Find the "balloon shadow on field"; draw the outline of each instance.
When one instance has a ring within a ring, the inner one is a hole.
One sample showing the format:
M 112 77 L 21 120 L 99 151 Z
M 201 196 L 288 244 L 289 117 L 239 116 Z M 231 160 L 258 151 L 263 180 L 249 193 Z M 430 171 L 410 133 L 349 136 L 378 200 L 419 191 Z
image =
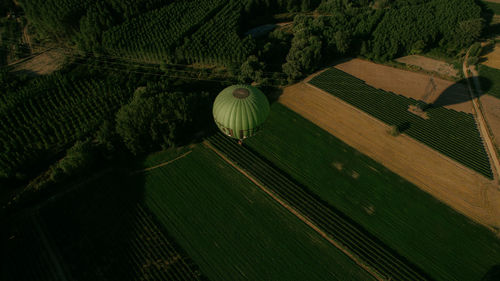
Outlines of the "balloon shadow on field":
M 115 170 L 92 182 L 80 189 L 65 196 L 64 200 L 60 200 L 43 209 L 41 215 L 47 225 L 48 233 L 57 244 L 62 262 L 67 265 L 70 277 L 76 280 L 133 280 L 136 276 L 137 265 L 129 259 L 135 251 L 133 241 L 137 238 L 136 225 L 139 215 L 137 207 L 142 200 L 145 180 L 143 176 L 130 176 L 130 170 L 125 168 Z
M 126 253 L 133 250 L 130 243 L 134 237 L 134 210 L 129 207 L 138 203 L 142 198 L 144 180 L 140 177 L 130 178 L 126 170 L 118 169 L 114 171 L 98 172 L 86 179 L 66 183 L 67 190 L 45 201 L 38 207 L 33 207 L 14 220 L 14 216 L 6 227 L 2 240 L 4 248 L 2 259 L 2 280 L 56 280 L 130 280 L 134 278 L 134 268 L 127 259 Z
M 33 280 L 33 276 L 46 280 L 163 280 L 178 270 L 186 260 L 191 272 L 199 272 L 195 264 L 189 260 L 150 210 L 145 203 L 146 175 L 142 159 L 124 159 L 117 162 L 111 170 L 87 181 L 56 199 L 50 200 L 35 212 L 27 213 L 25 219 L 13 221 L 1 236 L 3 249 L 0 257 L 2 264 L 1 280 Z M 175 251 L 164 251 L 166 243 L 172 245 Z
M 455 83 L 446 89 L 437 97 L 433 103 L 428 106 L 435 108 L 453 105 L 458 104 L 470 101 L 471 99 L 468 88 L 468 82 L 472 86 L 474 86 L 474 78 L 466 78 L 468 79 L 463 79 Z M 489 91 L 492 87 L 492 83 L 490 79 L 484 77 L 478 76 L 482 91 L 475 91 L 475 95 L 478 96 L 483 95 Z

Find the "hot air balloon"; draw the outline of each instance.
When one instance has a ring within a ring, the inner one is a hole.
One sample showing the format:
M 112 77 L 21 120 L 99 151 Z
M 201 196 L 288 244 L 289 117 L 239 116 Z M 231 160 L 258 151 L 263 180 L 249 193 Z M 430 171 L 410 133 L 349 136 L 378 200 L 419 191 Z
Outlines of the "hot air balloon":
M 213 114 L 215 122 L 220 130 L 226 135 L 233 138 L 238 139 L 240 143 L 244 139 L 252 136 L 261 129 L 264 122 L 268 117 L 270 109 L 269 103 L 265 95 L 258 88 L 248 85 L 233 85 L 222 90 L 216 98 L 213 107 Z

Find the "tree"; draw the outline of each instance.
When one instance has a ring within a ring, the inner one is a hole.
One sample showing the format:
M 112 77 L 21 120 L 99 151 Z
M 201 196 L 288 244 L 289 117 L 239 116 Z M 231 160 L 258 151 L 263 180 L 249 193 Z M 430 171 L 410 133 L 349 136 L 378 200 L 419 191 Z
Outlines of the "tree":
M 148 85 L 148 87 L 135 93 L 131 102 L 120 109 L 116 116 L 116 130 L 126 147 L 134 154 L 138 154 L 154 150 L 160 148 L 164 149 L 175 145 L 183 136 L 192 120 L 191 115 L 192 94 L 179 92 L 167 92 L 166 84 L 161 83 Z
M 260 62 L 259 61 L 257 57 L 253 55 L 250 55 L 245 62 L 241 65 L 240 70 L 239 80 L 243 83 L 248 83 L 252 81 L 254 81 L 258 83 L 262 82 L 263 76 L 264 63 Z
M 95 161 L 95 157 L 92 146 L 91 141 L 88 140 L 84 141 L 77 141 L 71 148 L 67 150 L 66 156 L 58 162 L 52 169 L 50 178 L 55 182 L 67 177 L 80 175 L 87 171 Z
M 292 40 L 292 45 L 286 59 L 287 62 L 283 65 L 283 71 L 288 77 L 289 81 L 293 81 L 315 70 L 321 58 L 322 42 L 318 36 L 308 36 L 307 32 L 303 31 L 297 33 Z

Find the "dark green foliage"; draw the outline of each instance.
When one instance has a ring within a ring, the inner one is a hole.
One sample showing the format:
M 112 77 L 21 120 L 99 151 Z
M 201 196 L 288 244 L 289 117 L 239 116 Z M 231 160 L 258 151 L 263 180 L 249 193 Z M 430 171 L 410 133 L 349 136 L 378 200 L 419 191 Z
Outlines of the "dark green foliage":
M 321 3 L 321 0 L 243 0 L 245 14 L 246 12 L 250 18 L 257 17 L 265 17 L 271 14 L 275 14 L 283 12 L 303 12 L 313 10 Z
M 472 0 L 432 0 L 419 5 L 401 6 L 403 7 L 389 9 L 373 33 L 372 48 L 372 57 L 379 60 L 388 60 L 400 55 L 415 53 L 435 47 L 439 47 L 445 50 L 450 55 L 455 54 L 463 48 L 468 46 L 480 37 L 483 26 L 483 22 L 481 18 L 481 8 Z
M 112 15 L 112 13 L 105 3 L 101 2 L 97 2 L 95 6 L 91 6 L 87 11 L 85 15 L 80 19 L 80 29 L 76 36 L 75 40 L 81 50 L 88 52 L 100 53 L 101 51 L 102 32 L 108 29 L 115 24 L 115 20 Z
M 0 100 L 7 102 L 5 98 L 6 96 L 15 91 L 26 83 L 27 83 L 29 79 L 27 76 L 23 75 L 16 75 L 11 72 L 9 68 L 5 67 L 1 67 L 3 68 L 0 68 Z M 0 104 L 3 105 L 3 103 Z
M 366 42 L 377 25 L 380 19 L 384 15 L 384 10 L 374 10 L 368 7 L 342 3 L 338 2 L 341 4 L 325 7 L 323 7 L 320 11 L 332 13 L 315 18 L 307 16 L 296 16 L 294 20 L 294 26 L 293 28 L 294 36 L 290 50 L 287 57 L 287 61 L 283 66 L 283 70 L 288 76 L 291 81 L 295 80 L 313 72 L 321 66 L 329 63 L 346 54 L 355 54 L 368 52 L 368 47 Z
M 14 11 L 15 10 L 15 6 L 12 0 L 4 0 L 0 2 L 0 18 L 5 16 L 10 12 Z
M 96 160 L 95 152 L 91 142 L 88 140 L 84 141 L 77 141 L 71 148 L 67 150 L 65 157 L 60 160 L 53 168 L 52 166 L 51 179 L 55 182 L 59 181 L 63 178 L 74 176 L 78 176 L 86 172 Z
M 126 100 L 131 91 L 127 89 L 124 85 L 98 80 L 71 77 L 57 73 L 49 76 L 36 78 L 23 87 L 3 93 L 0 97 L 0 131 L 9 133 L 0 136 L 0 148 L 4 152 L 0 154 L 0 171 L 1 177 L 11 177 L 18 172 L 31 173 L 37 170 L 39 166 L 66 149 L 77 140 L 95 131 L 104 119 L 110 117 Z
M 191 115 L 193 94 L 178 92 L 167 92 L 167 84 L 159 83 L 137 90 L 131 102 L 120 109 L 116 115 L 116 129 L 128 149 L 135 154 L 156 150 L 160 148 L 166 149 L 178 143 L 182 136 L 192 121 Z
M 232 63 L 241 63 L 255 50 L 255 41 L 249 36 L 242 39 L 240 36 L 240 20 L 242 5 L 241 0 L 233 0 L 224 5 L 218 13 L 189 37 L 185 41 L 184 45 L 177 50 L 177 57 L 188 63 L 198 62 L 228 65 Z
M 263 78 L 264 80 L 263 75 L 264 63 L 260 62 L 259 61 L 257 57 L 252 55 L 253 56 L 249 56 L 247 60 L 241 65 L 240 71 L 239 78 L 242 83 L 250 83 L 254 81 L 258 83 L 262 82 Z
M 158 9 L 147 12 L 138 17 L 127 20 L 123 24 L 115 26 L 103 34 L 103 47 L 105 51 L 113 55 L 132 57 L 147 61 L 159 61 L 167 59 L 172 61 L 176 61 L 175 52 L 175 48 L 183 43 L 184 36 L 188 35 L 205 22 L 218 10 L 225 1 L 219 0 L 207 0 L 205 1 L 178 1 Z
M 371 0 L 323 0 L 319 6 L 317 10 L 321 13 L 329 14 L 333 14 L 338 12 L 342 12 L 346 10 L 351 10 L 362 7 L 368 7 L 368 5 L 373 1 Z
M 0 18 L 0 66 L 4 65 L 13 61 L 29 55 L 30 52 L 26 45 L 21 40 L 22 36 L 23 22 L 18 20 L 20 18 Z
M 286 59 L 286 62 L 283 66 L 283 72 L 288 75 L 290 81 L 293 81 L 304 76 L 305 74 L 310 73 L 316 69 L 322 57 L 322 39 L 317 35 L 319 31 L 316 25 L 312 24 L 312 19 L 309 17 L 297 17 L 294 21 L 294 35 L 290 49 Z
M 371 87 L 360 80 L 334 67 L 311 79 L 310 83 L 332 94 L 357 107 L 388 124 L 398 126 L 400 131 L 412 137 L 449 157 L 482 174 L 487 177 L 492 178 L 492 172 L 490 166 L 489 159 L 472 115 L 440 107 L 426 109 L 430 119 L 423 119 L 409 112 L 408 107 L 417 103 L 414 99 L 408 98 Z
M 20 3 L 27 17 L 36 27 L 37 31 L 40 35 L 59 39 L 66 38 L 74 32 L 78 27 L 80 18 L 85 14 L 85 10 L 88 6 L 89 0 L 19 0 Z
M 103 153 L 107 157 L 112 157 L 114 152 L 116 151 L 117 147 L 116 147 L 119 142 L 119 137 L 116 132 L 115 127 L 114 120 L 105 120 L 101 125 L 99 129 L 95 135 L 95 141 Z
M 100 32 L 104 31 L 107 21 L 111 14 L 116 21 L 128 19 L 141 13 L 161 6 L 173 0 L 100 0 L 96 1 L 90 0 L 21 0 L 19 1 L 29 20 L 33 23 L 40 34 L 47 37 L 62 39 L 69 39 L 80 31 L 84 32 L 91 28 L 93 33 L 87 36 L 93 37 L 96 27 L 104 28 L 98 31 Z M 82 22 L 83 26 L 80 27 L 82 16 L 87 18 Z M 84 37 L 88 35 L 84 34 L 80 35 Z
M 481 55 L 482 49 L 481 44 L 480 42 L 476 42 L 470 47 L 469 52 L 469 56 L 478 57 Z

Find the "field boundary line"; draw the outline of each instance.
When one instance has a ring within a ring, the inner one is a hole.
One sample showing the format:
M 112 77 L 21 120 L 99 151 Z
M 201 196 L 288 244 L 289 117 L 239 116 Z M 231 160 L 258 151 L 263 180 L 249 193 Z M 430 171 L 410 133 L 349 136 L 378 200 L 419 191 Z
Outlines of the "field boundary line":
M 173 159 L 162 163 L 154 166 L 139 170 L 134 171 L 130 173 L 130 175 L 134 175 L 139 173 L 148 171 L 162 167 L 180 159 L 185 157 L 193 151 L 191 150 Z
M 259 181 L 253 177 L 247 172 L 230 160 L 221 152 L 210 144 L 206 139 L 203 143 L 204 145 L 213 151 L 226 162 L 246 177 L 260 189 L 268 195 L 275 201 L 291 213 L 316 232 L 328 242 L 341 251 L 352 260 L 360 267 L 362 268 L 376 279 L 380 281 L 385 281 L 388 280 L 379 275 L 379 273 L 374 269 L 360 261 L 356 256 L 351 253 L 340 244 L 335 241 L 327 234 L 318 227 L 311 221 L 297 210 L 288 204 L 282 199 L 277 195 L 266 187 Z
M 495 179 L 489 179 L 484 175 L 476 171 L 471 168 L 466 166 L 459 162 L 444 154 L 424 143 L 408 135 L 403 132 L 397 137 L 401 137 L 408 141 L 412 142 L 419 145 L 442 158 L 462 169 L 465 169 L 489 180 L 496 183 Z M 390 130 L 390 125 L 380 120 L 368 113 L 360 109 L 355 106 L 348 103 L 340 98 L 321 89 L 307 82 L 303 83 L 315 90 L 322 92 L 320 93 L 325 94 L 332 96 L 335 100 L 344 105 L 356 111 L 361 114 L 363 114 L 379 124 L 387 128 L 387 130 Z M 280 103 L 289 108 L 287 105 L 279 101 Z M 307 117 L 303 116 L 305 119 L 309 120 Z M 477 126 L 479 131 L 480 126 Z M 295 112 L 292 108 L 291 110 Z M 296 113 L 300 115 L 302 114 Z

